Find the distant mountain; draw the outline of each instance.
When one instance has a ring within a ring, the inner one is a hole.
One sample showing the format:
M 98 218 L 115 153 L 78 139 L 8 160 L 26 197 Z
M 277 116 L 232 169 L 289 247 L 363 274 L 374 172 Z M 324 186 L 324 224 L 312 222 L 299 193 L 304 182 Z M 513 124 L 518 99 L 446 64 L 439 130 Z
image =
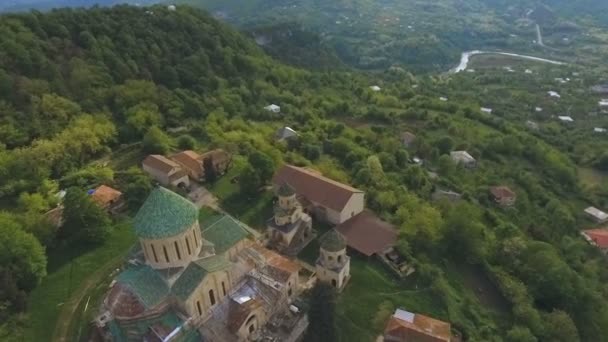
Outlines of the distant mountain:
M 143 5 L 141 6 L 149 5 L 160 2 L 160 0 L 2 0 L 0 3 L 0 12 L 12 12 L 25 11 L 33 9 L 41 11 L 49 10 L 54 8 L 69 7 L 90 7 L 95 5 L 104 6 L 111 6 L 120 4 Z

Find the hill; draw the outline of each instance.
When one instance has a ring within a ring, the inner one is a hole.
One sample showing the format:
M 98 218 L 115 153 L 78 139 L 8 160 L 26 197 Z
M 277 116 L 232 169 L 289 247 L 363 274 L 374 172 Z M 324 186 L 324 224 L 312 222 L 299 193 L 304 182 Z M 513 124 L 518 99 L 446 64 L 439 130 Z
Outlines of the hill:
M 16 12 L 32 10 L 45 11 L 55 8 L 72 7 L 89 7 L 97 5 L 100 6 L 112 6 L 120 4 L 145 5 L 150 5 L 161 1 L 158 0 L 78 0 L 5 0 L 0 3 L 0 12 Z
M 601 172 L 593 162 L 598 151 L 605 151 L 605 140 L 590 139 L 584 119 L 588 108 L 586 88 L 598 78 L 572 66 L 527 66 L 540 78 L 531 80 L 519 65 L 512 74 L 496 61 L 478 61 L 478 72 L 418 78 L 400 67 L 377 73 L 304 69 L 285 65 L 269 57 L 252 39 L 196 9 L 178 6 L 176 12 L 159 5 L 148 8 L 118 6 L 111 8 L 71 9 L 0 16 L 0 174 L 0 270 L 5 287 L 0 288 L 1 310 L 0 339 L 45 341 L 56 322 L 61 303 L 68 302 L 73 277 L 89 284 L 87 276 L 109 267 L 90 267 L 94 255 L 115 256 L 129 251 L 111 249 L 130 244 L 124 234 L 130 212 L 112 221 L 86 204 L 85 191 L 105 183 L 124 191 L 131 210 L 136 210 L 152 185 L 137 167 L 147 153 L 167 154 L 185 148 L 203 150 L 220 147 L 236 155 L 231 174 L 208 186 L 230 213 L 263 232 L 273 194 L 264 191 L 260 159 L 266 176 L 282 162 L 312 167 L 337 180 L 365 189 L 368 207 L 400 230 L 399 250 L 418 271 L 410 278 L 400 280 L 385 272 L 375 261 L 353 256 L 353 279 L 336 305 L 339 341 L 372 340 L 381 330 L 388 314 L 397 306 L 449 321 L 470 341 L 566 340 L 598 341 L 608 334 L 608 272 L 605 257 L 579 237 L 579 229 L 592 225 L 580 211 L 589 204 L 608 203 L 608 190 L 600 184 L 592 190 L 579 181 L 579 166 Z M 43 214 L 56 205 L 58 189 L 69 189 L 65 202 L 70 221 L 55 229 Z M 487 191 L 494 185 L 507 185 L 517 193 L 517 205 L 507 209 L 495 205 Z M 535 117 L 541 123 L 538 132 L 522 128 L 535 101 L 545 100 L 547 115 Z M 448 155 L 454 150 L 467 150 L 479 161 L 476 171 L 454 164 Z M 299 139 L 287 143 L 274 140 L 276 129 L 287 125 L 299 132 Z M 571 126 L 556 124 L 552 115 L 575 107 L 577 123 Z M 445 189 L 460 192 L 463 202 L 432 201 L 434 191 Z M 406 149 L 399 138 L 406 130 L 416 134 L 417 143 Z M 572 83 L 556 86 L 554 78 L 575 72 L 582 72 Z M 546 90 L 559 86 L 564 103 L 547 98 Z M 281 105 L 281 114 L 263 110 L 270 102 Z M 495 106 L 493 116 L 480 111 L 480 106 Z M 236 179 L 249 179 L 254 186 L 240 187 Z M 596 115 L 590 123 L 605 124 L 605 117 Z M 422 158 L 424 165 L 412 163 L 413 157 Z M 98 305 L 92 292 L 90 308 Z M 118 245 L 108 235 L 122 239 Z

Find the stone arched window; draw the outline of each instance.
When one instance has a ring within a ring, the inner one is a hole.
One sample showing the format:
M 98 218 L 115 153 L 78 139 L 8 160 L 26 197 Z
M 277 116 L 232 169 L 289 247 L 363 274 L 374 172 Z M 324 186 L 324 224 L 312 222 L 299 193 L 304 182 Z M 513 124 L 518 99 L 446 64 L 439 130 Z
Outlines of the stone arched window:
M 185 239 L 188 253 L 190 256 L 192 253 L 189 240 L 187 236 Z
M 178 243 L 177 241 L 174 241 L 174 245 L 178 259 L 179 260 L 181 260 L 181 255 Z
M 209 297 L 211 305 L 211 306 L 215 305 L 216 301 L 214 294 L 214 293 L 213 289 L 210 289 L 209 292 Z
M 227 294 L 225 286 L 225 284 L 222 280 L 221 284 L 223 293 L 223 296 L 226 296 Z
M 168 252 L 165 245 L 164 247 L 163 245 L 163 250 L 165 258 L 165 259 L 167 263 L 170 262 L 169 255 L 168 257 Z
M 339 255 L 337 259 L 338 263 L 341 263 L 342 261 L 342 255 Z
M 200 301 L 196 301 L 197 310 L 200 317 L 201 314 L 202 316 L 202 310 L 201 306 Z
M 150 245 L 152 250 L 155 262 L 158 263 L 159 261 L 158 262 L 158 258 L 154 245 L 152 244 Z

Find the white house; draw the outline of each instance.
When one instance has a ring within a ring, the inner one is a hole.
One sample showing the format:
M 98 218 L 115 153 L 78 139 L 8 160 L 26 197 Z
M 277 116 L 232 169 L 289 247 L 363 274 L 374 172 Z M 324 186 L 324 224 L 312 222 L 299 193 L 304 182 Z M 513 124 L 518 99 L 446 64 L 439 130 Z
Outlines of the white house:
M 598 102 L 598 103 L 600 107 L 608 107 L 608 99 L 603 99 Z
M 494 109 L 486 107 L 482 107 L 480 108 L 481 112 L 483 112 L 488 114 L 492 114 L 493 110 Z
M 547 92 L 550 97 L 559 98 L 561 98 L 561 95 L 555 91 L 549 91 Z
M 280 141 L 283 140 L 294 138 L 298 136 L 298 134 L 296 131 L 289 127 L 285 126 L 285 127 L 279 129 L 276 134 L 276 139 Z
M 568 116 L 558 116 L 558 119 L 563 122 L 574 122 L 574 119 L 572 117 Z
M 542 112 L 543 110 L 543 108 L 541 107 L 535 107 L 535 111 L 538 112 Z
M 461 164 L 468 168 L 474 168 L 476 165 L 476 160 L 466 151 L 454 151 L 450 153 L 451 160 L 452 159 L 456 164 Z
M 364 196 L 364 192 L 345 184 L 340 183 L 325 177 L 316 171 L 289 165 L 285 165 L 276 173 L 273 179 L 273 186 L 278 190 L 282 185 L 286 183 L 293 187 L 306 210 L 319 220 L 333 224 L 340 224 L 363 211 L 365 205 Z
M 603 223 L 608 221 L 608 214 L 594 207 L 589 207 L 584 210 L 584 212 L 594 220 L 599 223 Z
M 370 85 L 370 89 L 375 92 L 377 92 L 381 90 L 381 88 L 379 86 L 375 85 L 371 86 Z
M 176 11 L 176 6 L 174 5 L 170 5 L 166 7 L 168 8 L 167 9 L 170 11 Z
M 266 110 L 275 113 L 280 113 L 281 111 L 281 107 L 277 105 L 273 104 L 272 104 L 265 107 L 263 108 Z
M 607 129 L 598 127 L 595 127 L 594 130 L 595 133 L 603 133 L 607 132 Z
M 443 102 L 447 102 L 448 100 L 448 98 L 446 97 L 440 97 L 439 100 Z

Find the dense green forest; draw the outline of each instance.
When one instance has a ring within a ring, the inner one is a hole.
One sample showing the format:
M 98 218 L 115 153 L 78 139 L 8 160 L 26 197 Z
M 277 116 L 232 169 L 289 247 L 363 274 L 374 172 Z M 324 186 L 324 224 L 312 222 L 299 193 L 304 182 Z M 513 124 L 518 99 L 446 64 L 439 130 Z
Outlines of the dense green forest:
M 27 299 L 44 278 L 55 256 L 115 243 L 109 239 L 124 223 L 122 218 L 112 220 L 89 201 L 84 191 L 105 182 L 124 191 L 131 210 L 135 210 L 153 185 L 137 167 L 145 153 L 166 153 L 177 148 L 223 148 L 240 157 L 241 194 L 249 205 L 270 199 L 258 190 L 282 162 L 315 167 L 328 176 L 366 190 L 367 206 L 400 228 L 399 248 L 418 269 L 413 279 L 391 281 L 391 290 L 416 289 L 421 298 L 408 309 L 448 320 L 470 341 L 603 341 L 608 334 L 608 270 L 606 259 L 578 235 L 578 229 L 591 225 L 580 212 L 588 204 L 608 206 L 608 185 L 604 182 L 591 188 L 581 184 L 578 167 L 607 170 L 606 140 L 591 139 L 582 127 L 572 131 L 548 122 L 537 133 L 524 129 L 520 105 L 534 102 L 533 91 L 545 96 L 546 85 L 558 71 L 540 65 L 535 71 L 545 77 L 538 84 L 528 81 L 529 89 L 517 90 L 518 79 L 503 76 L 501 68 L 443 77 L 417 77 L 399 67 L 376 73 L 306 69 L 285 65 L 269 57 L 253 40 L 199 10 L 179 6 L 175 12 L 161 6 L 146 8 L 120 6 L 109 9 L 70 10 L 0 16 L 0 237 L 0 338 L 4 340 L 34 340 L 50 332 L 37 332 L 30 318 L 41 308 Z M 361 303 L 337 302 L 339 340 L 367 340 L 381 330 L 387 312 L 410 299 L 397 294 L 386 301 L 375 294 L 375 283 L 355 275 L 351 289 L 366 284 L 369 295 L 361 295 Z M 461 282 L 461 269 L 476 269 L 491 283 L 503 305 L 484 305 L 475 291 Z M 507 184 L 518 193 L 517 207 L 506 210 L 494 206 L 488 196 L 488 186 Z M 43 214 L 57 204 L 58 189 L 66 189 L 64 224 L 55 229 Z M 480 163 L 474 172 L 450 162 L 449 151 L 467 149 Z M 436 188 L 462 192 L 464 201 L 456 203 L 430 201 Z M 274 141 L 275 129 L 288 124 L 300 133 L 299 139 L 287 143 Z M 547 108 L 556 112 L 569 105 L 587 111 L 587 104 L 578 102 L 574 84 L 571 99 Z M 407 129 L 418 135 L 415 145 L 406 150 L 398 138 Z M 481 114 L 479 107 L 490 102 L 496 106 L 496 115 Z M 281 104 L 281 115 L 262 110 L 269 103 Z M 594 76 L 582 75 L 584 87 L 601 80 Z M 318 48 L 316 40 L 304 34 L 298 37 Z M 410 162 L 413 156 L 424 159 L 424 167 Z M 375 84 L 382 86 L 378 93 L 368 88 Z M 503 84 L 500 90 L 492 91 L 492 84 Z M 572 139 L 559 139 L 560 132 Z

